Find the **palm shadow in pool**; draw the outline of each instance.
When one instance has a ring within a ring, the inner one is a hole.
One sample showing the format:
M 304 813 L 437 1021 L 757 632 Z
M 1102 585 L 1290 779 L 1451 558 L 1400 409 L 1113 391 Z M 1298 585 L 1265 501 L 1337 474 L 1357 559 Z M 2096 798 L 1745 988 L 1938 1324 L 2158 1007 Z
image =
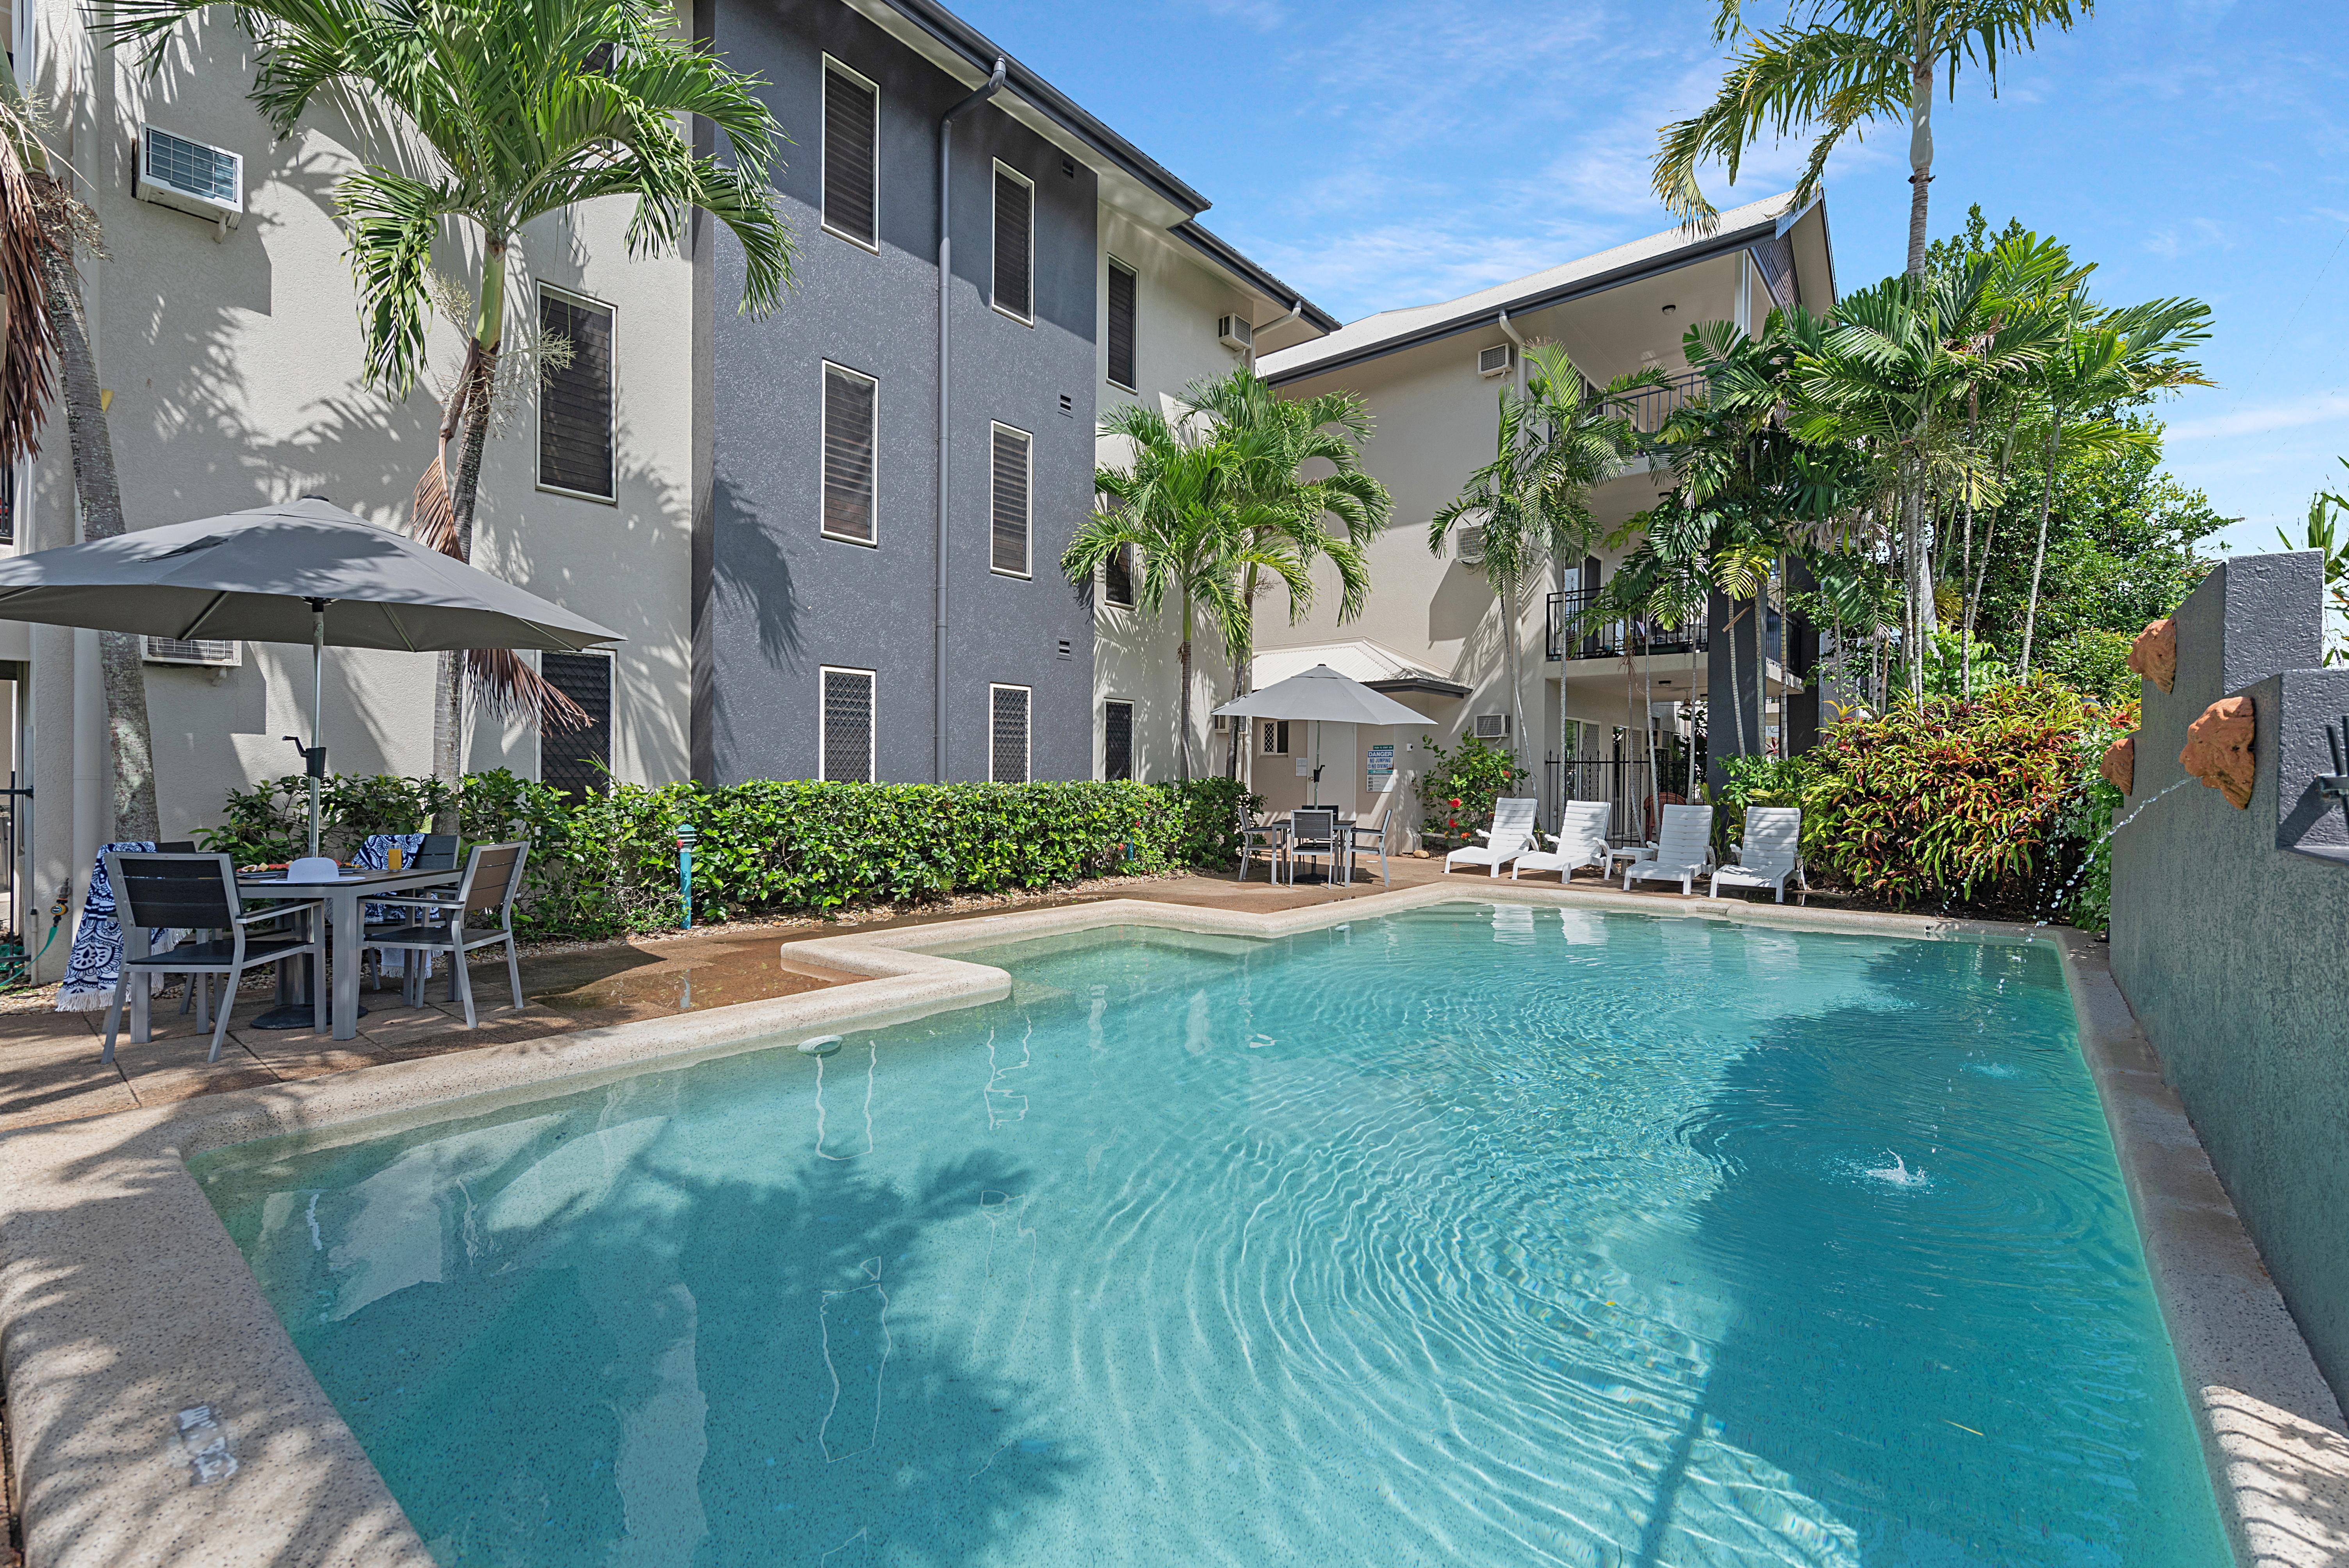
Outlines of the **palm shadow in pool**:
M 630 1155 L 626 1179 L 554 1205 L 523 1235 L 502 1233 L 475 1251 L 464 1220 L 444 1212 L 446 1277 L 394 1292 L 333 1326 L 331 1355 L 314 1353 L 324 1328 L 297 1326 L 297 1336 L 415 1523 L 440 1559 L 552 1565 L 611 1559 L 643 1564 L 959 1563 L 998 1554 L 1035 1505 L 1058 1495 L 1085 1466 L 1061 1438 L 1035 1390 L 926 1299 L 926 1255 L 970 1243 L 987 1196 L 1029 1185 L 1015 1163 L 985 1153 L 895 1182 L 863 1174 L 854 1161 L 814 1161 L 786 1185 L 683 1174 L 653 1148 Z M 527 1180 L 551 1151 L 543 1138 L 513 1152 L 496 1174 L 466 1182 L 475 1197 Z
M 1711 1371 L 1668 1453 L 1638 1562 L 1674 1562 L 1673 1513 L 1703 1506 L 1696 1492 L 1770 1476 L 1799 1496 L 1786 1512 L 1850 1532 L 1862 1563 L 1978 1564 L 2158 1559 L 2169 1509 L 2191 1510 L 2199 1473 L 2134 1465 L 2144 1423 L 2170 1415 L 2144 1391 L 2172 1377 L 2158 1326 L 2110 1281 L 2129 1222 L 2118 1185 L 2090 1173 L 2101 1130 L 2093 1088 L 2062 1036 L 2071 1020 L 2060 977 L 1999 994 L 1966 972 L 1992 957 L 1956 943 L 1945 950 L 1890 954 L 1873 966 L 1876 985 L 1915 1004 L 1907 1012 L 1851 1006 L 1778 1021 L 1732 1063 L 1708 1103 L 1682 1125 L 1681 1137 L 1714 1161 L 1720 1184 L 1696 1210 L 1697 1249 L 1723 1294 L 1729 1326 L 1714 1346 Z M 2085 1140 L 2090 1165 L 2066 1164 Z

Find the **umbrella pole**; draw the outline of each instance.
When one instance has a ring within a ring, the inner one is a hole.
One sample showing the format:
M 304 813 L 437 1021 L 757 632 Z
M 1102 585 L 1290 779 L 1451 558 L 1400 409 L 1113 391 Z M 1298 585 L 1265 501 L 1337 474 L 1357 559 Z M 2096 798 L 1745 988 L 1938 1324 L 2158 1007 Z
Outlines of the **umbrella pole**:
M 305 759 L 309 799 L 307 854 L 314 858 L 319 855 L 321 836 L 321 799 L 324 756 L 322 735 L 323 713 L 323 659 L 326 633 L 326 600 L 312 599 L 314 658 L 313 721 L 310 753 Z

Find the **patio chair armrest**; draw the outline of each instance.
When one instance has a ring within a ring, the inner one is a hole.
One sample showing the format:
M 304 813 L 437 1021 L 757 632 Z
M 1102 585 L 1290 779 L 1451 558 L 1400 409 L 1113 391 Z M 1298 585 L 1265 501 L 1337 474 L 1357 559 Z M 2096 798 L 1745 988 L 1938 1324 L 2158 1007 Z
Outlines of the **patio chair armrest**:
M 428 898 L 388 898 L 366 900 L 368 904 L 388 907 L 413 908 L 440 913 L 463 910 L 464 904 L 454 901 L 445 901 Z
M 234 923 L 241 926 L 283 918 L 317 905 L 324 901 L 316 898 L 281 901 L 268 909 L 234 916 Z

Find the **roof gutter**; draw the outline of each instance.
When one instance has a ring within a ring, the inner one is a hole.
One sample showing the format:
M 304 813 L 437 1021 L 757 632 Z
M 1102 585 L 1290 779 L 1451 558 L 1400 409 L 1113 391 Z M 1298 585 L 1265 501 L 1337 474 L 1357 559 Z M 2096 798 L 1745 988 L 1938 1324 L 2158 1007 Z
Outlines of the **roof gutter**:
M 1303 317 L 1324 335 L 1336 331 L 1342 324 L 1318 306 L 1301 299 L 1296 292 L 1195 221 L 1176 224 L 1171 232 L 1270 301 L 1296 300 Z
M 951 452 L 950 310 L 951 257 L 950 161 L 952 127 L 957 119 L 992 98 L 1005 85 L 1008 63 L 999 55 L 987 83 L 946 110 L 939 121 L 937 144 L 938 233 L 936 498 L 934 654 L 935 729 L 934 743 L 935 782 L 948 783 L 948 588 Z

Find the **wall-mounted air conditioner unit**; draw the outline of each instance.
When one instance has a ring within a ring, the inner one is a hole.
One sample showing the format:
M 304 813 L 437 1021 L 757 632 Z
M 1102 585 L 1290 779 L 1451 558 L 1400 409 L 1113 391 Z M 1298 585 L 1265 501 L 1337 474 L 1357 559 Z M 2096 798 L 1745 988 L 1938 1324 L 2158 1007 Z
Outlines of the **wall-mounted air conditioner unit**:
M 1225 315 L 1218 318 L 1217 331 L 1218 338 L 1223 346 L 1237 352 L 1248 352 L 1253 346 L 1253 327 L 1246 318 L 1236 315 Z
M 142 638 L 142 659 L 147 663 L 218 667 L 236 667 L 242 665 L 242 645 L 238 641 L 146 636 Z
M 1484 348 L 1478 353 L 1477 368 L 1480 377 L 1490 377 L 1504 374 L 1510 369 L 1512 363 L 1512 345 L 1503 344 Z
M 219 224 L 222 232 L 239 224 L 243 211 L 242 156 L 225 150 L 199 143 L 149 125 L 141 128 L 137 156 L 134 192 L 138 199 L 195 215 Z
M 1474 733 L 1477 738 L 1488 740 L 1506 738 L 1510 732 L 1509 714 L 1505 713 L 1481 714 L 1475 717 Z
M 1482 526 L 1463 524 L 1455 529 L 1455 560 L 1461 566 L 1473 568 L 1480 565 L 1485 554 L 1485 531 Z

